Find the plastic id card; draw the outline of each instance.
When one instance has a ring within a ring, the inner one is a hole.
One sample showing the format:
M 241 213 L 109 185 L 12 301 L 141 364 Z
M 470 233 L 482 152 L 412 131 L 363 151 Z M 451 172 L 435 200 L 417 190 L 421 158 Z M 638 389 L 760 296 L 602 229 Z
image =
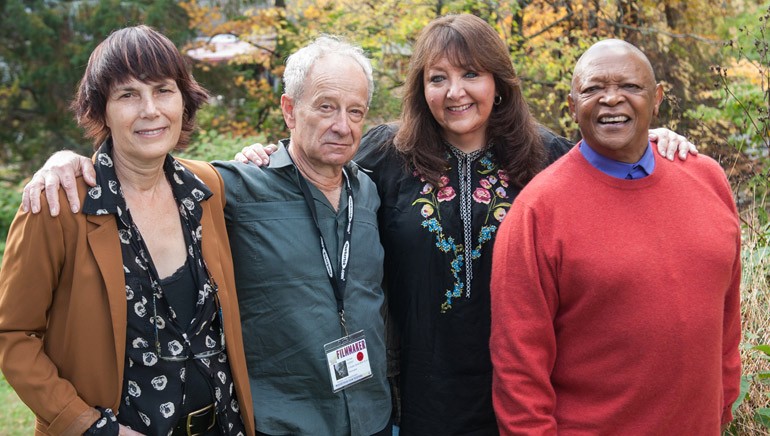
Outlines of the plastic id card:
M 368 353 L 364 332 L 361 330 L 324 345 L 324 349 L 327 360 L 333 392 L 337 392 L 359 382 L 372 377 L 372 373 Z

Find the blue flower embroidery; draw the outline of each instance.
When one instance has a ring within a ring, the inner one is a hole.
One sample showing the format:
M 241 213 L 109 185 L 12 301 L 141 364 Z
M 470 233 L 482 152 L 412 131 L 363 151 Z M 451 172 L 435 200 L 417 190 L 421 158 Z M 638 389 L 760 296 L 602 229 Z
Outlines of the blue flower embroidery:
M 465 264 L 464 248 L 462 244 L 456 244 L 454 238 L 445 234 L 441 221 L 439 203 L 448 203 L 453 207 L 458 207 L 459 198 L 455 194 L 455 189 L 448 185 L 450 179 L 446 176 L 442 176 L 438 188 L 426 183 L 420 192 L 420 196 L 411 204 L 418 207 L 417 211 L 425 218 L 422 222 L 422 227 L 435 235 L 437 248 L 444 253 L 449 253 L 453 255 L 449 265 L 453 281 L 453 287 L 444 291 L 445 300 L 441 305 L 440 310 L 443 314 L 452 309 L 453 300 L 462 296 L 466 286 L 461 275 Z M 507 197 L 508 177 L 495 163 L 491 153 L 487 153 L 479 159 L 476 171 L 481 177 L 478 186 L 473 191 L 473 197 L 475 204 L 484 204 L 487 208 L 484 224 L 476 238 L 476 245 L 471 251 L 471 259 L 475 260 L 480 257 L 483 246 L 493 239 L 494 235 L 511 204 Z M 488 224 L 491 216 L 494 224 Z M 416 178 L 420 175 L 415 173 Z

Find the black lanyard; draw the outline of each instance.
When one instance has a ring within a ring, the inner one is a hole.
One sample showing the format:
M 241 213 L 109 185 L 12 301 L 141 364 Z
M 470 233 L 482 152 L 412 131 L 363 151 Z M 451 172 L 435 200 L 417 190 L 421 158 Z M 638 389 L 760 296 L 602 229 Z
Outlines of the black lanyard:
M 348 197 L 348 206 L 347 220 L 342 247 L 340 251 L 339 269 L 339 275 L 334 275 L 334 270 L 319 223 L 317 211 L 314 200 L 304 176 L 297 170 L 299 185 L 310 211 L 319 235 L 321 251 L 326 269 L 327 275 L 334 292 L 341 325 L 347 336 L 347 330 L 345 325 L 344 310 L 344 304 L 343 297 L 347 282 L 347 272 L 350 250 L 354 208 L 352 187 L 344 166 L 342 172 L 344 174 L 346 193 Z

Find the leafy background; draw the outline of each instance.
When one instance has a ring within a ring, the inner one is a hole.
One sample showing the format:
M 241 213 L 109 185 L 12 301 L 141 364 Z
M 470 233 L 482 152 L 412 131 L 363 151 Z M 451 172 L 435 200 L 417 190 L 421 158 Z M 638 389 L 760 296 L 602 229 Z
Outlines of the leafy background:
M 722 164 L 733 186 L 743 225 L 744 280 L 742 285 L 744 386 L 728 434 L 770 434 L 768 303 L 769 296 L 768 151 L 770 147 L 770 37 L 767 24 L 770 19 L 770 2 L 753 0 L 692 1 L 561 0 L 264 0 L 0 0 L 0 241 L 4 241 L 8 227 L 18 207 L 21 188 L 29 175 L 55 150 L 66 148 L 89 154 L 92 146 L 84 141 L 67 108 L 91 51 L 112 29 L 144 22 L 164 32 L 183 50 L 207 45 L 207 38 L 220 34 L 234 34 L 259 50 L 218 64 L 193 62 L 194 76 L 212 92 L 213 100 L 199 115 L 200 129 L 186 155 L 207 160 L 230 157 L 245 144 L 288 136 L 279 109 L 280 77 L 285 56 L 320 33 L 341 34 L 362 45 L 374 61 L 377 88 L 368 120 L 369 126 L 397 118 L 400 106 L 400 89 L 415 36 L 434 17 L 448 13 L 469 12 L 486 19 L 507 43 L 529 104 L 541 123 L 576 141 L 578 132 L 568 115 L 566 102 L 572 65 L 581 52 L 598 39 L 610 37 L 625 39 L 642 48 L 650 59 L 667 94 L 658 123 L 682 133 Z M 31 434 L 31 414 L 0 378 L 0 435 Z

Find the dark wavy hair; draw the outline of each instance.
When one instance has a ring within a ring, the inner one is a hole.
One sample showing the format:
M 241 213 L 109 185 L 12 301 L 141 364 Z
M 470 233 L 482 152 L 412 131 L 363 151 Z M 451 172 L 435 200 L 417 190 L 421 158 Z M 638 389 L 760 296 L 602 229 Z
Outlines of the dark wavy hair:
M 532 116 L 522 94 L 519 80 L 513 68 L 507 47 L 492 27 L 482 19 L 468 14 L 445 16 L 434 20 L 422 30 L 415 44 L 406 80 L 400 127 L 394 140 L 395 147 L 425 179 L 435 184 L 448 167 L 446 148 L 442 140 L 442 129 L 431 113 L 424 95 L 424 70 L 444 57 L 455 66 L 471 70 L 488 72 L 493 75 L 497 94 L 501 97 L 500 103 L 494 106 L 489 119 L 486 136 L 502 168 L 515 185 L 521 187 L 534 177 L 545 165 L 546 153 L 538 132 L 538 124 Z
M 208 100 L 208 93 L 193 77 L 184 58 L 173 43 L 166 36 L 147 26 L 142 25 L 120 29 L 114 32 L 98 45 L 91 54 L 86 69 L 78 87 L 76 95 L 70 106 L 75 114 L 78 125 L 84 129 L 86 137 L 92 139 L 95 149 L 111 135 L 105 119 L 107 99 L 113 86 L 123 83 L 134 78 L 145 83 L 161 81 L 171 79 L 175 81 L 183 97 L 184 109 L 181 135 L 175 149 L 180 150 L 187 146 L 195 126 L 195 117 L 197 110 Z

